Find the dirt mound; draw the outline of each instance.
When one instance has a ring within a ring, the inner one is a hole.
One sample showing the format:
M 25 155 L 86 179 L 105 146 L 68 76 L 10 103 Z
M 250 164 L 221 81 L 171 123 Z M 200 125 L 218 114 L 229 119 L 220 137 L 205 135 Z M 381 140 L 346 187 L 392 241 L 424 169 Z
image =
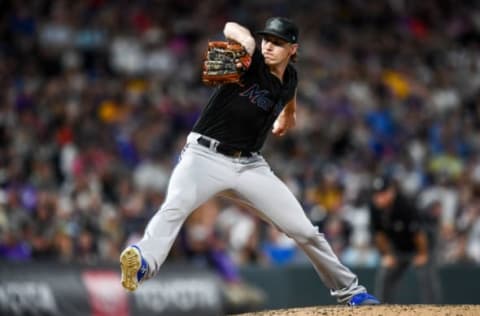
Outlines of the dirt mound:
M 379 305 L 377 306 L 365 306 L 357 307 L 335 306 L 323 306 L 289 309 L 281 310 L 263 311 L 254 313 L 242 314 L 242 316 L 480 316 L 480 305 Z

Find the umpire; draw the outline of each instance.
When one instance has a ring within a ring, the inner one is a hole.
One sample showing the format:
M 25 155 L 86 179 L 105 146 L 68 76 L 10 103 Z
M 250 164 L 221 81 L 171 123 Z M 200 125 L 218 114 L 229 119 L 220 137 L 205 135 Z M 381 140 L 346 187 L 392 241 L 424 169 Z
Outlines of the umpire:
M 381 255 L 381 266 L 376 276 L 375 291 L 381 301 L 387 303 L 394 303 L 396 289 L 402 277 L 411 265 L 415 269 L 419 286 L 421 303 L 439 303 L 439 283 L 435 273 L 434 266 L 426 233 L 423 224 L 421 214 L 412 201 L 400 193 L 394 182 L 388 177 L 378 177 L 373 180 L 371 200 L 369 204 L 372 236 Z

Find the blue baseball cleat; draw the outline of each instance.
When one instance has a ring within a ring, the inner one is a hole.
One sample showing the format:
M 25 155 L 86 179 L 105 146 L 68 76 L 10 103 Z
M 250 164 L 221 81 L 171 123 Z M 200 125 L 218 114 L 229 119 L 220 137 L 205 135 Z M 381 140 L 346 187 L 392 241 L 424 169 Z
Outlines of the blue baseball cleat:
M 135 291 L 140 283 L 144 278 L 148 270 L 148 264 L 142 256 L 140 250 L 137 246 L 133 245 L 128 247 L 122 252 L 120 256 L 121 278 L 121 283 L 124 288 L 129 291 Z
M 380 304 L 380 301 L 374 296 L 370 294 L 366 293 L 360 293 L 355 295 L 349 300 L 348 305 L 351 306 L 371 305 L 376 305 Z

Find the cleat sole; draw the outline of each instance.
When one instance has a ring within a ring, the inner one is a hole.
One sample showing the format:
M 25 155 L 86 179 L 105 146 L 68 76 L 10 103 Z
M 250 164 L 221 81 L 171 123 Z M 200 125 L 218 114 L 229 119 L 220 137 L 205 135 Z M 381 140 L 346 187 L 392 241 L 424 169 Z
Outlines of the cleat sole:
M 141 256 L 139 252 L 133 247 L 129 247 L 122 252 L 120 256 L 121 278 L 121 283 L 124 288 L 129 291 L 135 291 L 139 284 L 137 278 L 137 274 L 141 266 Z

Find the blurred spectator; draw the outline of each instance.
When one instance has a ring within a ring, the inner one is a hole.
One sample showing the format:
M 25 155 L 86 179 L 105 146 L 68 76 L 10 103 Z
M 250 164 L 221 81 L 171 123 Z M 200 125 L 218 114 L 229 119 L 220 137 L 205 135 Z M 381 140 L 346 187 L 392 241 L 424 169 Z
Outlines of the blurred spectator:
M 22 261 L 31 259 L 31 253 L 30 244 L 17 232 L 12 231 L 7 229 L 2 234 L 2 241 L 0 244 L 0 256 L 8 260 L 17 261 Z
M 263 258 L 261 256 L 259 246 L 259 220 L 254 217 L 251 213 L 244 209 L 246 207 L 236 203 L 226 202 L 222 198 L 223 206 L 218 216 L 216 225 L 221 238 L 225 241 L 228 252 L 236 264 L 241 265 L 252 263 L 259 263 L 263 262 Z
M 465 256 L 464 260 L 469 262 L 480 263 L 480 209 L 479 205 L 480 201 L 480 186 L 478 184 L 472 184 L 469 188 L 469 193 L 471 196 L 465 204 L 458 219 L 458 226 L 460 233 L 464 234 L 465 238 L 464 251 Z M 458 258 L 457 261 L 461 261 L 462 258 Z
M 298 250 L 295 241 L 283 233 L 273 226 L 269 226 L 267 229 L 267 236 L 261 245 L 262 253 L 265 258 L 267 264 L 273 266 L 282 266 L 286 265 L 291 264 L 296 261 L 296 257 L 298 254 Z
M 370 233 L 370 211 L 367 205 L 360 203 L 365 202 L 358 199 L 354 203 L 345 206 L 344 216 L 351 226 L 351 231 L 349 241 L 345 246 L 345 250 L 339 254 L 341 259 L 347 266 L 360 267 L 377 267 L 380 261 L 380 257 L 378 252 L 372 244 L 372 237 Z
M 338 255 L 339 257 L 349 244 L 352 233 L 352 226 L 348 220 L 345 217 L 343 206 L 343 197 L 341 197 L 336 201 L 337 205 L 331 204 L 329 211 L 320 221 L 313 221 L 314 225 L 318 227 L 330 244 L 334 252 Z
M 337 170 L 332 167 L 326 169 L 320 179 L 319 183 L 315 183 L 312 187 L 307 190 L 307 200 L 321 209 L 328 213 L 339 206 L 343 201 L 343 189 L 340 184 L 338 180 Z
M 233 260 L 228 251 L 225 242 L 220 238 L 216 228 L 219 211 L 219 205 L 217 199 L 211 199 L 195 210 L 188 218 L 180 234 L 180 251 L 192 262 L 197 264 L 206 265 L 214 270 L 223 279 L 227 303 L 236 308 L 243 306 L 255 307 L 263 304 L 265 300 L 265 293 L 259 289 L 248 284 L 241 278 L 238 266 Z

